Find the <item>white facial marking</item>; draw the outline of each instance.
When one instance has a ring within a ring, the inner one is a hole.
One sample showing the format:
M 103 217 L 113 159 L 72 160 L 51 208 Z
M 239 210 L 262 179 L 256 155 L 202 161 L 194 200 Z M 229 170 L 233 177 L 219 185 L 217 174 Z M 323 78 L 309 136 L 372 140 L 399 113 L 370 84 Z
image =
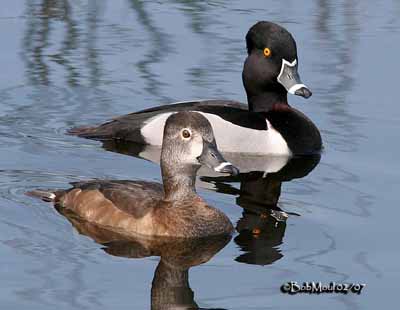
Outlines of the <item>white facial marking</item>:
M 230 162 L 224 162 L 222 163 L 213 169 L 217 172 L 221 172 L 222 169 L 227 166 L 232 165 Z
M 195 159 L 201 155 L 203 151 L 203 143 L 202 139 L 198 137 L 198 138 L 193 139 L 193 140 L 191 143 L 191 156 L 194 160 Z
M 282 64 L 280 72 L 277 78 L 278 82 L 284 86 L 287 87 L 281 82 L 281 78 L 284 71 L 285 66 L 292 67 L 296 66 L 297 65 L 297 61 L 296 59 L 292 62 L 291 63 L 288 61 L 284 59 L 282 59 Z M 299 89 L 303 87 L 307 88 L 307 86 L 303 84 L 296 84 L 287 89 L 288 93 L 293 94 Z
M 284 59 L 282 59 L 282 63 L 280 72 L 277 78 L 278 82 L 281 83 L 280 79 L 283 73 L 285 65 L 291 67 L 292 67 L 296 66 L 297 62 L 296 58 L 293 62 L 289 63 L 291 62 L 288 61 Z
M 57 196 L 53 193 L 52 193 L 48 196 L 50 200 L 51 199 L 55 199 L 56 197 Z

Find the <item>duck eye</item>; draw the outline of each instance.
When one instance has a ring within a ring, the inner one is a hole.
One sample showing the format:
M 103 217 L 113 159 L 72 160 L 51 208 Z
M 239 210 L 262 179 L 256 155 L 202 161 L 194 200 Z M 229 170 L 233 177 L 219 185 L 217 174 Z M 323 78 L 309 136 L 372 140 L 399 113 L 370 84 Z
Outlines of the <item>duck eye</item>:
M 268 48 L 264 48 L 263 53 L 266 58 L 270 57 L 271 55 L 271 50 Z
M 191 137 L 191 133 L 188 129 L 184 129 L 183 131 L 182 129 L 182 137 L 185 139 L 189 139 Z

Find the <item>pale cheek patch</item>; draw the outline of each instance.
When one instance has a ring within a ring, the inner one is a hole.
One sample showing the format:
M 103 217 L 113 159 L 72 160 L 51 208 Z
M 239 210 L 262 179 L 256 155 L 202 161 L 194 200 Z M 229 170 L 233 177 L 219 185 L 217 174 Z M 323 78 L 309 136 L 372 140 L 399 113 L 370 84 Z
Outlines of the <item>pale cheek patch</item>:
M 191 156 L 192 158 L 196 158 L 200 156 L 202 154 L 203 150 L 203 143 L 201 139 L 195 139 L 192 141 L 191 150 Z

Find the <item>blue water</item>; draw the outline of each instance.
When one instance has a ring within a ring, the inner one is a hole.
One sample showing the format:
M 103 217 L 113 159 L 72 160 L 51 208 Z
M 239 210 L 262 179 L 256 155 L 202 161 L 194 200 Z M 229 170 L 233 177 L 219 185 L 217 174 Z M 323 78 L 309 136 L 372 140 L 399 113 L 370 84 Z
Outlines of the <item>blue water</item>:
M 0 309 L 149 309 L 151 304 L 151 287 L 155 269 L 159 261 L 157 256 L 132 259 L 106 254 L 102 245 L 81 234 L 50 205 L 25 196 L 23 192 L 35 188 L 67 188 L 70 181 L 99 178 L 160 180 L 159 166 L 149 161 L 104 150 L 101 143 L 64 135 L 67 128 L 77 125 L 100 123 L 112 117 L 159 104 L 186 99 L 227 98 L 246 102 L 241 80 L 241 70 L 246 54 L 244 37 L 249 27 L 260 19 L 274 21 L 287 28 L 297 40 L 300 76 L 314 93 L 309 100 L 291 96 L 289 102 L 310 117 L 321 130 L 325 147 L 320 163 L 304 177 L 273 180 L 266 185 L 266 198 L 290 215 L 286 222 L 276 222 L 257 213 L 245 212 L 240 182 L 218 184 L 201 183 L 199 192 L 208 201 L 225 212 L 239 228 L 233 239 L 207 262 L 190 268 L 189 281 L 197 306 L 204 308 L 247 309 L 375 309 L 382 306 L 393 307 L 400 273 L 397 218 L 400 214 L 397 193 L 400 177 L 398 166 L 400 115 L 398 100 L 400 29 L 400 3 L 396 1 L 268 1 L 98 1 L 27 1 L 5 1 L 0 9 L 1 67 L 0 93 Z M 286 295 L 280 292 L 280 286 L 287 281 L 353 282 L 367 284 L 361 294 Z M 252 228 L 261 229 L 261 234 L 252 234 Z

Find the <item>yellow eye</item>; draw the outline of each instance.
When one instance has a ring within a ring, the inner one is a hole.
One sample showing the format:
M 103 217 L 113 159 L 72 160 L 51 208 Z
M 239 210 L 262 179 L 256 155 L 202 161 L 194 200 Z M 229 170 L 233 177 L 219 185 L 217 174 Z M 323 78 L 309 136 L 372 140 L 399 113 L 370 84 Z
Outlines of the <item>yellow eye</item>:
M 268 58 L 269 57 L 271 56 L 271 50 L 268 48 L 264 48 L 263 52 L 264 56 Z
M 182 131 L 182 136 L 185 140 L 186 139 L 190 138 L 191 134 L 191 132 L 189 130 L 185 129 L 183 130 Z

